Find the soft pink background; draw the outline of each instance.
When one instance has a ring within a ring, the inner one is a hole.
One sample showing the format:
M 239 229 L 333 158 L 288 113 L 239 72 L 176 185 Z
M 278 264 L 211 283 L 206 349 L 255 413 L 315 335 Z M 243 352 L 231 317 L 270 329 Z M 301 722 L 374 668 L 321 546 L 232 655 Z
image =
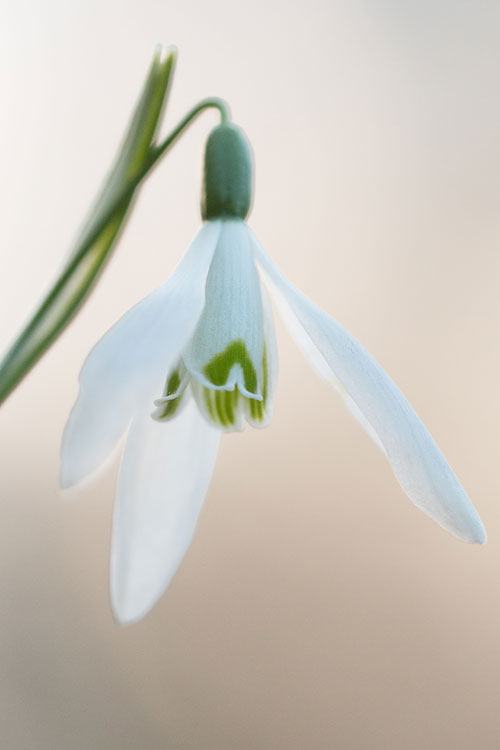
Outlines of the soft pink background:
M 0 2 L 0 117 L 1 206 L 0 345 L 6 346 L 56 272 L 111 159 L 157 42 L 176 43 L 180 54 L 165 131 L 199 98 L 213 93 L 228 98 L 256 153 L 256 196 L 251 225 L 283 271 L 355 335 L 392 375 L 425 421 L 475 502 L 490 535 L 484 549 L 457 542 L 415 509 L 400 491 L 386 462 L 327 386 L 316 378 L 278 322 L 280 377 L 274 422 L 266 429 L 226 437 L 195 540 L 167 595 L 142 623 L 122 630 L 112 622 L 107 587 L 110 526 L 116 467 L 69 502 L 57 490 L 58 451 L 62 428 L 77 391 L 77 374 L 87 351 L 113 321 L 167 276 L 197 229 L 203 141 L 217 117 L 205 114 L 148 182 L 116 254 L 88 306 L 0 411 L 0 745 L 11 750 L 162 750 L 270 750 L 498 748 L 500 724 L 500 478 L 500 335 L 500 7 L 498 2 L 361 0 L 355 2 L 258 0 L 245 4 L 227 0 Z

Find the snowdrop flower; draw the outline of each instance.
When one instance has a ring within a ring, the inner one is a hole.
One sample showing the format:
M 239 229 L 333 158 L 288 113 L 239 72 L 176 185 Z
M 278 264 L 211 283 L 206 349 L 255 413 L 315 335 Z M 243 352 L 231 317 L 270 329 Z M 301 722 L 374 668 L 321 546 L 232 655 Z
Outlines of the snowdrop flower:
M 385 454 L 402 489 L 417 506 L 448 531 L 464 541 L 485 543 L 485 530 L 468 497 L 420 419 L 381 367 L 341 326 L 294 288 L 272 263 L 245 222 L 251 203 L 252 169 L 250 148 L 240 129 L 224 123 L 213 130 L 207 141 L 202 208 L 203 226 L 168 281 L 130 310 L 98 343 L 87 358 L 81 371 L 79 396 L 66 425 L 62 447 L 61 486 L 71 487 L 100 468 L 126 432 L 127 437 L 118 480 L 111 549 L 111 601 L 116 618 L 123 623 L 137 621 L 148 611 L 167 587 L 190 543 L 214 467 L 221 433 L 242 429 L 245 421 L 260 428 L 271 419 L 277 372 L 277 354 L 270 306 L 259 276 L 260 269 L 275 294 L 293 334 L 317 370 L 341 390 L 347 405 Z

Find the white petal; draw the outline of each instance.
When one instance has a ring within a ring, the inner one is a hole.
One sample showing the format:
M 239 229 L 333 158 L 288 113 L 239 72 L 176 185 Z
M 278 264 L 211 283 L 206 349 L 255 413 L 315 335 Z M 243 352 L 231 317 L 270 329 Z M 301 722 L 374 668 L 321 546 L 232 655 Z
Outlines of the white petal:
M 203 226 L 169 279 L 150 295 L 137 304 L 110 329 L 88 355 L 80 374 L 80 393 L 67 422 L 62 442 L 60 483 L 62 487 L 71 486 L 98 469 L 110 454 L 125 431 L 133 415 L 142 404 L 161 395 L 167 373 L 178 358 L 181 350 L 191 335 L 202 312 L 205 296 L 205 281 L 220 232 L 220 222 L 209 222 Z
M 364 430 L 383 454 L 387 456 L 385 449 L 378 435 L 356 403 L 349 395 L 337 380 L 334 385 L 334 386 L 341 396 L 345 406 L 352 416 Z
M 385 454 L 385 450 L 377 434 L 340 382 L 335 378 L 330 367 L 297 318 L 287 302 L 283 299 L 283 295 L 278 295 L 277 299 L 281 315 L 290 333 L 308 361 L 318 374 L 337 390 L 344 402 L 345 406 L 354 418 L 366 432 L 378 448 Z
M 194 335 L 184 353 L 184 361 L 191 374 L 202 384 L 214 390 L 232 390 L 237 386 L 240 393 L 245 396 L 262 399 L 260 383 L 264 345 L 263 316 L 260 281 L 255 264 L 249 230 L 243 220 L 224 221 L 206 283 L 206 303 Z M 238 355 L 241 360 L 244 356 L 249 358 L 248 366 L 236 362 L 220 381 L 206 373 L 216 357 L 222 357 L 229 346 L 239 346 Z
M 265 366 L 262 389 L 263 395 L 263 401 L 262 408 L 263 414 L 262 418 L 258 417 L 252 416 L 252 405 L 248 399 L 245 404 L 247 421 L 254 427 L 264 427 L 268 425 L 271 420 L 273 414 L 275 393 L 278 375 L 278 357 L 274 325 L 273 314 L 268 294 L 264 286 L 261 286 L 261 292 L 264 316 Z
M 416 505 L 445 529 L 464 541 L 482 543 L 486 542 L 486 534 L 480 519 L 463 488 L 425 427 L 400 391 L 373 358 L 336 322 L 294 288 L 273 264 L 256 240 L 253 241 L 259 264 L 278 294 L 288 306 L 307 335 L 317 348 L 337 380 L 341 383 L 356 406 L 380 440 L 397 479 L 403 490 Z
M 134 418 L 129 433 L 120 471 L 114 515 L 111 556 L 111 597 L 113 610 L 118 621 L 128 623 L 139 620 L 154 604 L 165 590 L 183 557 L 192 538 L 197 520 L 212 475 L 221 433 L 208 424 L 199 413 L 192 399 L 178 418 L 162 423 L 156 422 L 145 413 Z

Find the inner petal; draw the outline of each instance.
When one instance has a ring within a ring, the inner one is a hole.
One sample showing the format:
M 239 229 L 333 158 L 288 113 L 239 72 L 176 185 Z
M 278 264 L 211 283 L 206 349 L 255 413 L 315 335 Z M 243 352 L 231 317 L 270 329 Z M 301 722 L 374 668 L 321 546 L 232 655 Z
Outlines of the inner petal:
M 205 307 L 194 334 L 183 355 L 186 366 L 193 378 L 208 389 L 234 391 L 236 387 L 241 395 L 251 399 L 263 400 L 262 391 L 264 340 L 264 325 L 260 282 L 254 261 L 248 230 L 243 221 L 224 221 L 207 279 Z
M 203 416 L 211 423 L 217 427 L 225 431 L 233 431 L 242 430 L 244 423 L 246 398 L 241 395 L 237 387 L 232 390 L 216 390 L 206 387 L 193 378 L 190 385 L 198 407 Z M 261 403 L 256 401 L 252 400 L 255 403 Z
M 151 415 L 156 421 L 164 421 L 172 418 L 177 414 L 181 405 L 184 406 L 186 399 L 183 398 L 188 384 L 190 380 L 190 374 L 181 359 L 176 366 L 170 372 L 167 377 L 162 398 L 154 400 L 154 405 L 157 407 Z
M 210 387 L 215 387 L 216 389 L 233 390 L 236 385 L 242 394 L 248 398 L 257 398 L 262 401 L 256 368 L 253 363 L 244 341 L 239 339 L 233 341 L 221 352 L 213 357 L 203 369 L 203 373 L 210 383 Z
M 272 410 L 272 395 L 270 399 L 270 392 L 274 387 L 276 368 L 272 365 L 270 366 L 267 350 L 268 345 L 273 343 L 266 338 L 266 344 L 263 351 L 261 385 L 262 395 L 259 399 L 254 396 L 248 397 L 240 392 L 237 384 L 232 390 L 207 387 L 195 379 L 191 379 L 191 388 L 199 409 L 208 421 L 224 431 L 234 431 L 243 429 L 245 418 L 252 426 L 263 427 L 269 422 Z

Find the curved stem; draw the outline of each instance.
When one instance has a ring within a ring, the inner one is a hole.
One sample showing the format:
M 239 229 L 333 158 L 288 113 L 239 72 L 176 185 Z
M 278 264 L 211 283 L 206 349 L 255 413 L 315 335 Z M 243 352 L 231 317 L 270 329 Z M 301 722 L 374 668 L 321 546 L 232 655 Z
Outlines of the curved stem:
M 167 135 L 162 143 L 157 146 L 153 145 L 145 159 L 142 166 L 134 178 L 126 182 L 100 220 L 81 248 L 79 253 L 74 256 L 74 262 L 66 270 L 64 277 L 71 272 L 88 250 L 122 204 L 129 199 L 137 187 L 188 126 L 206 109 L 214 108 L 219 111 L 222 124 L 230 120 L 230 108 L 224 100 L 217 98 L 209 98 L 201 101 L 191 109 L 172 131 Z
M 155 160 L 161 156 L 173 143 L 186 127 L 201 113 L 205 110 L 210 108 L 214 108 L 218 110 L 220 114 L 222 124 L 227 123 L 231 117 L 229 106 L 224 100 L 215 97 L 202 100 L 191 109 L 159 146 L 154 146 L 152 150 L 155 156 Z
M 209 98 L 201 101 L 193 107 L 159 145 L 151 145 L 140 168 L 132 179 L 125 181 L 121 189 L 117 191 L 115 199 L 111 201 L 83 242 L 61 273 L 33 317 L 9 350 L 0 365 L 1 380 L 0 387 L 0 405 L 21 379 L 59 334 L 76 312 L 76 307 L 65 316 L 46 339 L 33 349 L 29 357 L 15 369 L 12 375 L 5 380 L 2 372 L 13 366 L 18 354 L 31 338 L 60 295 L 71 282 L 76 271 L 103 232 L 109 231 L 116 237 L 121 222 L 115 227 L 116 219 L 129 204 L 137 187 L 175 142 L 186 128 L 206 109 L 213 108 L 219 111 L 222 124 L 230 119 L 230 108 L 224 100 L 217 98 Z M 77 289 L 71 298 L 77 302 L 85 293 Z
M 118 210 L 129 201 L 135 189 L 193 120 L 206 109 L 215 108 L 219 110 L 222 122 L 227 122 L 230 116 L 229 106 L 222 100 L 217 98 L 210 98 L 202 101 L 192 109 L 186 115 L 164 140 L 159 146 L 152 146 L 144 161 L 143 165 L 134 178 L 125 183 L 124 187 L 119 191 L 116 198 L 105 211 L 93 230 L 88 236 L 85 242 L 66 267 L 47 298 L 28 328 L 24 332 L 25 336 L 29 335 L 53 300 L 59 293 L 71 277 L 74 271 L 88 250 L 106 227 Z

